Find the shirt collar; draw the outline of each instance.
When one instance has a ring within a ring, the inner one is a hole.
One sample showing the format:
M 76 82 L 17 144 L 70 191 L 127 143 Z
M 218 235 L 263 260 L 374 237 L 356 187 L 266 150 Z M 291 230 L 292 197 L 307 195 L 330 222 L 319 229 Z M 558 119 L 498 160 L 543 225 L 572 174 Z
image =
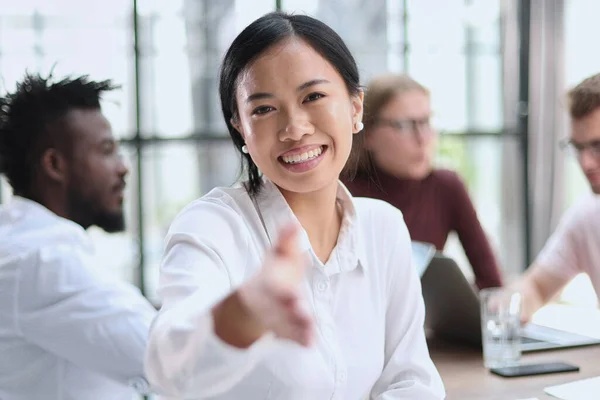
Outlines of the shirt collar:
M 4 207 L 12 223 L 24 219 L 35 221 L 35 227 L 53 226 L 59 224 L 64 227 L 70 237 L 76 237 L 79 242 L 89 251 L 93 251 L 93 244 L 83 227 L 72 221 L 59 216 L 44 206 L 37 202 L 17 195 L 13 195 L 9 202 Z
M 341 205 L 343 210 L 343 219 L 338 242 L 338 256 L 346 257 L 346 260 L 340 264 L 344 270 L 349 271 L 359 266 L 364 270 L 367 268 L 367 261 L 365 247 L 365 243 L 360 226 L 360 217 L 357 212 L 355 201 L 352 195 L 342 182 L 338 182 L 337 196 L 337 200 Z
M 363 241 L 361 235 L 354 199 L 346 187 L 339 180 L 336 198 L 343 210 L 342 224 L 335 251 L 340 271 L 351 271 L 360 265 L 365 270 L 366 260 Z M 299 224 L 299 222 L 276 185 L 267 178 L 263 178 L 264 186 L 256 199 L 259 210 L 259 215 L 264 224 L 268 238 L 271 244 L 276 243 L 280 228 L 284 225 L 291 222 Z M 299 240 L 300 251 L 306 252 L 312 248 L 306 231 L 302 228 Z

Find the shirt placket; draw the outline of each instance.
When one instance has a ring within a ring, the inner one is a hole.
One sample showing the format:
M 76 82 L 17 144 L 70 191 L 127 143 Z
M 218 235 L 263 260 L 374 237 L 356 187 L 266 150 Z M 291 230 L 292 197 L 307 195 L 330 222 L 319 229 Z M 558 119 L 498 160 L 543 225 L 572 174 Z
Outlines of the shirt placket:
M 347 380 L 347 366 L 339 342 L 338 334 L 334 320 L 332 304 L 333 296 L 331 285 L 331 277 L 326 274 L 322 268 L 317 268 L 312 281 L 312 288 L 314 297 L 316 317 L 318 326 L 329 354 L 329 367 L 332 372 L 334 387 L 331 399 L 343 399 Z M 327 268 L 333 267 L 328 264 Z

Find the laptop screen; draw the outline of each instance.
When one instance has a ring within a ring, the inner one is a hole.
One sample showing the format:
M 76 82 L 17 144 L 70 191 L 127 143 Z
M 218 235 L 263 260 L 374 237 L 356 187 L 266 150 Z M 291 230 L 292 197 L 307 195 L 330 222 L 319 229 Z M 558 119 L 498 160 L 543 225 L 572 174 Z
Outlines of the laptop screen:
M 418 273 L 419 277 L 422 277 L 425 271 L 436 253 L 436 248 L 431 244 L 423 242 L 413 241 L 411 242 L 412 248 L 412 262 Z

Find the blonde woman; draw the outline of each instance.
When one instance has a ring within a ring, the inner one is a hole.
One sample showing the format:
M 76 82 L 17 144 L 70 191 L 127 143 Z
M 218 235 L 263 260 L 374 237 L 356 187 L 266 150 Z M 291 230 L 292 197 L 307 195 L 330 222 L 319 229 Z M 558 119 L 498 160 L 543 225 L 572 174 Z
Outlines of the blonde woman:
M 381 199 L 393 205 L 402 211 L 412 239 L 433 244 L 439 251 L 443 250 L 450 232 L 457 233 L 474 272 L 476 284 L 479 288 L 502 286 L 502 281 L 496 260 L 464 184 L 455 172 L 434 168 L 432 161 L 437 143 L 437 134 L 431 123 L 430 91 L 407 75 L 390 75 L 379 76 L 371 82 L 366 92 L 364 104 L 365 143 L 356 178 L 344 182 L 354 196 Z

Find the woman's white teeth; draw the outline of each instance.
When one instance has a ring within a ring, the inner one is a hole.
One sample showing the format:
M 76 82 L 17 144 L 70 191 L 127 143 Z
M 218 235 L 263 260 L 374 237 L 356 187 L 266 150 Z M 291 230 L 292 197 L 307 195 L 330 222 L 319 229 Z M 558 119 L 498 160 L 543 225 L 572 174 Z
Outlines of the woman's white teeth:
M 323 150 L 323 146 L 319 147 L 319 148 L 312 150 L 303 153 L 290 156 L 283 156 L 282 158 L 285 163 L 291 164 L 303 162 L 317 157 L 321 154 Z

